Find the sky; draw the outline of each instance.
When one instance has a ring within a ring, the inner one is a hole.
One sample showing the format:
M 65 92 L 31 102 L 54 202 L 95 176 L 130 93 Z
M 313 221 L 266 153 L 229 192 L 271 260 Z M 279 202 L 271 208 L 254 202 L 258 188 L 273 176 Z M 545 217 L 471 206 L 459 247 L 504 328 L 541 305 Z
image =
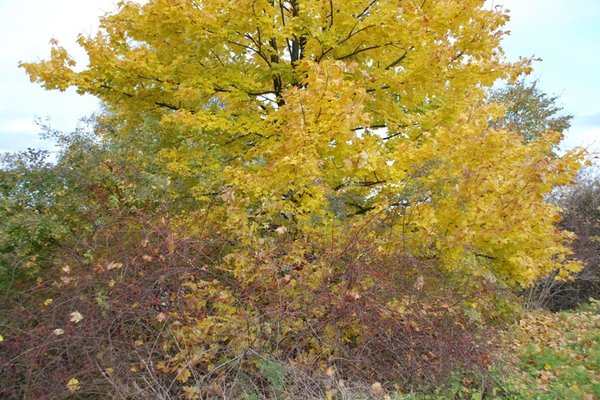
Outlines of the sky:
M 78 60 L 85 60 L 85 56 L 75 43 L 77 35 L 93 33 L 98 29 L 98 16 L 116 10 L 116 0 L 0 0 L 0 152 L 24 150 L 29 147 L 51 149 L 52 144 L 39 138 L 40 129 L 34 121 L 41 120 L 55 129 L 67 132 L 75 129 L 80 118 L 90 115 L 100 107 L 98 101 L 90 96 L 79 96 L 73 90 L 49 92 L 30 82 L 24 71 L 18 67 L 19 61 L 34 61 L 47 58 L 49 51 L 49 40 L 54 37 Z M 503 41 L 503 47 L 509 60 L 515 60 L 520 56 L 535 56 L 544 60 L 535 63 L 532 77 L 539 80 L 539 85 L 544 92 L 559 96 L 559 102 L 567 113 L 574 115 L 573 123 L 562 145 L 563 149 L 585 146 L 598 153 L 600 148 L 600 0 L 492 0 L 488 0 L 488 6 L 502 6 L 510 11 L 511 18 L 506 27 L 512 33 Z

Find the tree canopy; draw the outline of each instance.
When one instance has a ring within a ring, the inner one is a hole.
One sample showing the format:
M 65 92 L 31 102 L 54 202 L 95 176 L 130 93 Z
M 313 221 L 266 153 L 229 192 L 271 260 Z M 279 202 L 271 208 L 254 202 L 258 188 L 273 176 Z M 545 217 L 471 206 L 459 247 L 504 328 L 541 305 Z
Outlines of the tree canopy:
M 123 1 L 118 12 L 103 18 L 100 33 L 91 37 L 80 36 L 79 43 L 89 54 L 89 65 L 78 72 L 65 49 L 55 43 L 49 61 L 22 64 L 32 78 L 52 90 L 75 86 L 80 93 L 92 93 L 104 102 L 121 135 L 135 134 L 144 125 L 157 152 L 174 174 L 187 176 L 197 198 L 211 204 L 211 194 L 219 192 L 228 216 L 223 225 L 256 238 L 264 226 L 327 226 L 334 217 L 384 213 L 397 215 L 394 246 L 401 241 L 410 252 L 443 258 L 448 269 L 465 267 L 457 260 L 481 255 L 493 272 L 513 282 L 529 282 L 555 265 L 556 256 L 565 252 L 563 234 L 552 228 L 557 211 L 543 202 L 544 195 L 556 184 L 567 182 L 577 164 L 575 153 L 551 161 L 545 155 L 561 136 L 548 133 L 529 145 L 521 145 L 514 134 L 487 127 L 487 118 L 495 113 L 494 106 L 483 106 L 484 90 L 500 78 L 513 78 L 529 68 L 526 61 L 514 64 L 505 63 L 500 46 L 506 15 L 486 8 L 483 1 L 326 1 L 198 1 L 158 0 L 141 5 Z
M 545 94 L 538 86 L 538 81 L 527 82 L 523 78 L 516 82 L 492 91 L 490 97 L 491 102 L 505 105 L 506 109 L 502 117 L 494 121 L 494 128 L 499 129 L 504 129 L 521 133 L 525 142 L 530 142 L 543 135 L 549 130 L 563 133 L 569 128 L 573 116 L 564 114 L 562 108 L 557 103 L 558 97 Z

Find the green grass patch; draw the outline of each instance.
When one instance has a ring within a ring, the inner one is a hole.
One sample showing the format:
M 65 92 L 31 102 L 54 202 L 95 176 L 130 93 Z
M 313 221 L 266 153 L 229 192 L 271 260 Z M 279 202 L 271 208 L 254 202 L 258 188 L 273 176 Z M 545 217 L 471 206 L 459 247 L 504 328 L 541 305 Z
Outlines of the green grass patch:
M 490 369 L 487 384 L 468 377 L 457 375 L 443 388 L 432 394 L 418 394 L 389 396 L 393 399 L 470 399 L 488 399 L 589 400 L 600 399 L 600 301 L 591 300 L 590 303 L 572 311 L 556 313 L 542 312 L 534 312 L 524 317 L 516 328 L 507 334 L 503 351 L 506 356 L 503 364 Z

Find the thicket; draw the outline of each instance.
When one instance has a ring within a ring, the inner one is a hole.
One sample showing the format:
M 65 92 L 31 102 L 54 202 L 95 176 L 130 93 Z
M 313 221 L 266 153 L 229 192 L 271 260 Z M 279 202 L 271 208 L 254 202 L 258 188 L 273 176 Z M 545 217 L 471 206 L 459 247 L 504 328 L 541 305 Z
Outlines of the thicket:
M 561 209 L 546 200 L 554 188 L 572 182 L 582 161 L 582 151 L 554 154 L 562 133 L 544 129 L 526 140 L 518 129 L 502 124 L 505 106 L 490 100 L 486 90 L 498 79 L 513 79 L 530 68 L 527 60 L 507 64 L 499 47 L 507 15 L 485 8 L 482 1 L 413 2 L 373 1 L 213 1 L 153 0 L 142 5 L 124 2 L 115 14 L 104 16 L 99 35 L 79 38 L 91 61 L 78 71 L 65 50 L 54 42 L 49 61 L 22 64 L 32 78 L 50 89 L 75 88 L 100 97 L 107 111 L 70 136 L 55 133 L 61 150 L 53 164 L 39 151 L 5 156 L 1 183 L 0 282 L 3 295 L 0 392 L 6 398 L 298 398 L 351 398 L 359 393 L 378 397 L 386 388 L 402 392 L 444 384 L 449 376 L 463 372 L 485 377 L 495 357 L 494 332 L 518 313 L 518 293 L 548 274 L 563 280 L 582 266 L 570 256 L 571 233 L 557 226 Z
M 181 191 L 171 195 L 167 187 L 180 187 L 129 143 L 101 141 L 87 127 L 69 135 L 52 132 L 62 148 L 55 162 L 48 161 L 49 153 L 32 151 L 4 156 L 2 204 L 2 313 L 1 394 L 7 398 L 56 398 L 71 392 L 83 397 L 177 398 L 181 396 L 276 397 L 285 396 L 323 398 L 333 390 L 353 396 L 373 382 L 384 381 L 408 391 L 414 384 L 436 386 L 456 370 L 484 372 L 493 360 L 493 347 L 488 342 L 493 332 L 481 320 L 504 317 L 496 304 L 510 309 L 511 293 L 490 280 L 478 285 L 442 270 L 435 260 L 420 259 L 402 252 L 381 252 L 380 243 L 372 234 L 386 222 L 378 220 L 321 243 L 308 242 L 312 250 L 302 259 L 290 259 L 295 241 L 275 232 L 277 254 L 256 254 L 255 265 L 270 256 L 281 260 L 281 270 L 270 273 L 267 282 L 238 281 L 220 266 L 236 245 L 209 224 L 197 226 L 193 235 L 173 221 L 196 207 Z M 240 306 L 250 308 L 252 312 L 240 313 Z M 67 385 L 74 377 L 80 383 Z
M 541 280 L 527 290 L 525 297 L 527 306 L 531 308 L 541 307 L 554 311 L 573 309 L 592 298 L 596 299 L 600 298 L 600 180 L 596 166 L 581 171 L 575 184 L 570 186 L 561 188 L 551 195 L 550 201 L 562 207 L 560 226 L 576 235 L 571 245 L 573 250 L 572 256 L 582 262 L 585 267 L 568 280 L 556 280 L 553 275 Z

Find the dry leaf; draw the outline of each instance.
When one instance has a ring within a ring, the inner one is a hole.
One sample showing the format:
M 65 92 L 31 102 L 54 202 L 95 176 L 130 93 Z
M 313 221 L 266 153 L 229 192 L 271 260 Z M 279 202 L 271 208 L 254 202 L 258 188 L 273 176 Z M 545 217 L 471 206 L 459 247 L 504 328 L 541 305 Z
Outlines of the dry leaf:
M 69 380 L 66 386 L 69 391 L 71 392 L 75 392 L 79 390 L 80 388 L 80 383 L 78 379 L 74 378 L 73 378 Z
M 123 264 L 121 263 L 111 262 L 109 263 L 108 263 L 106 267 L 108 271 L 109 270 L 118 269 L 122 268 Z
M 78 324 L 83 318 L 82 314 L 77 311 L 75 311 L 70 313 L 71 318 L 70 319 L 71 322 Z
M 167 320 L 167 316 L 166 314 L 161 312 L 156 316 L 156 320 L 159 322 L 163 322 Z
M 424 285 L 424 277 L 422 276 L 418 276 L 415 283 L 414 288 L 415 286 L 415 290 L 420 291 L 423 289 Z
M 384 393 L 383 387 L 382 387 L 381 383 L 377 382 L 375 382 L 375 383 L 371 385 L 371 391 L 373 395 L 378 396 L 382 396 Z

